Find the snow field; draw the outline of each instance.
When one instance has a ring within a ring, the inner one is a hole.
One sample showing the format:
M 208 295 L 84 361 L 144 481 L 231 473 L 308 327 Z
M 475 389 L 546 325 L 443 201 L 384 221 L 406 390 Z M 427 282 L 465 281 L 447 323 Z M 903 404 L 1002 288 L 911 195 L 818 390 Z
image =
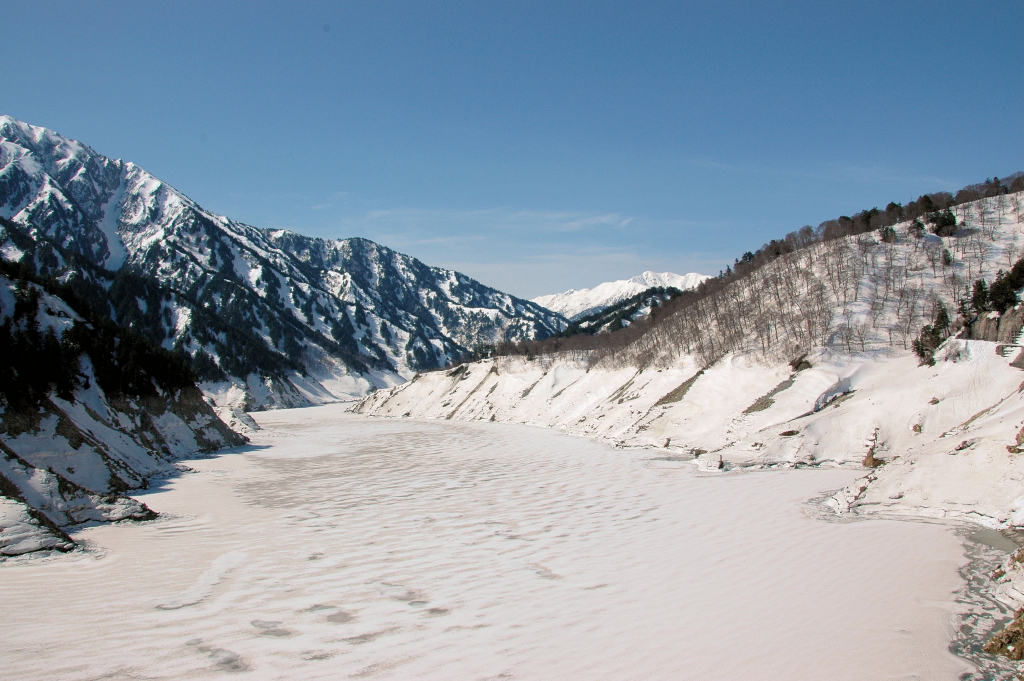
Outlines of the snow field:
M 497 424 L 366 419 L 334 406 L 256 413 L 261 429 L 247 449 L 189 463 L 199 472 L 168 480 L 139 498 L 165 516 L 156 522 L 92 527 L 75 533 L 98 550 L 54 559 L 10 561 L 0 568 L 0 628 L 8 679 L 90 679 L 102 676 L 189 679 L 235 670 L 252 679 L 380 678 L 385 679 L 747 679 L 957 678 L 967 665 L 947 652 L 957 606 L 950 600 L 964 556 L 947 526 L 879 520 L 832 524 L 811 519 L 802 507 L 808 497 L 849 484 L 858 474 L 847 470 L 768 471 L 707 477 L 687 468 L 664 468 L 655 451 L 621 450 L 543 429 Z

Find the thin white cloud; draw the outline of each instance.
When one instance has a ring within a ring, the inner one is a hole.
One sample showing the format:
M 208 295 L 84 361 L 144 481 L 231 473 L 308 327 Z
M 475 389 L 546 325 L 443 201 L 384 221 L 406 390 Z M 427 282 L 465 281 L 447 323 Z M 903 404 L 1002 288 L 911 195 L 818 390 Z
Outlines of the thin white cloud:
M 575 232 L 604 227 L 614 228 L 628 225 L 634 218 L 617 213 L 591 213 L 579 211 L 548 211 L 501 208 L 468 210 L 406 209 L 369 210 L 361 215 L 347 217 L 342 223 L 347 226 L 384 226 L 412 228 L 430 228 L 441 226 L 449 229 L 463 227 L 468 227 L 474 230 L 521 230 Z
M 907 174 L 894 167 L 880 164 L 868 165 L 821 164 L 815 166 L 789 167 L 779 167 L 760 164 L 733 164 L 706 158 L 693 158 L 688 161 L 694 166 L 746 175 L 770 175 L 820 179 L 830 176 L 834 181 L 893 182 L 922 185 L 933 189 L 937 186 L 951 188 L 956 185 L 956 181 L 929 175 Z

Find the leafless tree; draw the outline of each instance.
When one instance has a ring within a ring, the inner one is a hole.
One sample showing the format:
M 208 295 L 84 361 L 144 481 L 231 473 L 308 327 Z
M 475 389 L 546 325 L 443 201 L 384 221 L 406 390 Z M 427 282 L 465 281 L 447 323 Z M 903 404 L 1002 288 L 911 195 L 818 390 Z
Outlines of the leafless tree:
M 925 255 L 932 269 L 933 277 L 937 276 L 937 267 L 942 261 L 943 246 L 941 241 L 937 241 L 929 240 L 925 248 Z
M 904 349 L 908 349 L 908 340 L 914 336 L 915 332 L 919 325 L 919 307 L 922 296 L 922 291 L 919 287 L 907 286 L 905 293 L 905 300 L 897 315 L 897 323 Z

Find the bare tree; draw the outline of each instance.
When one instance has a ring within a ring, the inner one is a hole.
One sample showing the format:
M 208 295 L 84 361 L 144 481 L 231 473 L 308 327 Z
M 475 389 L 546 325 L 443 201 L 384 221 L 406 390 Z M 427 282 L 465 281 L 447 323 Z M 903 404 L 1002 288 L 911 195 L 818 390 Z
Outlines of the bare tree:
M 937 267 L 942 261 L 943 245 L 939 242 L 929 240 L 925 248 L 925 254 L 933 272 L 933 277 L 937 276 Z
M 1018 258 L 1019 252 L 1019 248 L 1016 236 L 1015 234 L 1012 240 L 1005 246 L 1005 253 L 1007 260 L 1007 269 L 1011 268 Z
M 905 302 L 901 309 L 897 315 L 897 322 L 904 349 L 908 349 L 908 339 L 912 338 L 919 324 L 919 307 L 922 296 L 922 289 L 917 287 L 909 286 L 906 290 Z

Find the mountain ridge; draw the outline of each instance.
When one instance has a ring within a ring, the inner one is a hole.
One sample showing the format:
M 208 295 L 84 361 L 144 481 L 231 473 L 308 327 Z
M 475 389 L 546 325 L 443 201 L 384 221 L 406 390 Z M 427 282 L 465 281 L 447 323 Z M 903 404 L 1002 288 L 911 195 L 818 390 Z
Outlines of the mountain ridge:
M 557 313 L 486 286 L 462 274 L 434 267 L 365 239 L 326 240 L 283 230 L 260 229 L 207 211 L 182 193 L 130 162 L 108 159 L 86 145 L 4 115 L 0 120 L 0 217 L 8 218 L 36 242 L 49 241 L 49 255 L 40 268 L 43 274 L 74 281 L 78 275 L 55 248 L 78 254 L 94 266 L 114 273 L 130 270 L 160 285 L 162 299 L 139 300 L 139 314 L 158 306 L 155 318 L 144 330 L 154 342 L 189 356 L 204 381 L 204 390 L 222 404 L 248 408 L 303 405 L 361 396 L 376 388 L 400 383 L 419 370 L 447 365 L 481 344 L 546 338 L 564 328 L 566 321 Z M 0 252 L 23 258 L 26 251 L 8 243 L 0 243 Z

